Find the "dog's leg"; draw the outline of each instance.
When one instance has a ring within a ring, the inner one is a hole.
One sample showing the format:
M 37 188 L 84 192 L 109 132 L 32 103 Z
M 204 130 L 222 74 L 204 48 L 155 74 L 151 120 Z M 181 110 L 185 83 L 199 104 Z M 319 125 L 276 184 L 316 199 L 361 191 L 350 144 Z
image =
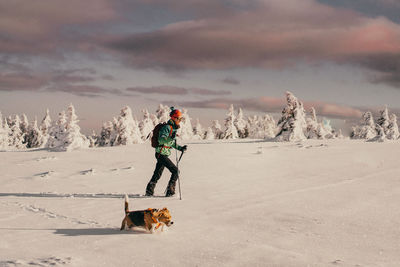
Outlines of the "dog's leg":
M 121 226 L 120 231 L 124 230 L 126 227 L 126 217 L 125 217 L 122 222 Z
M 148 225 L 148 229 L 152 235 L 154 232 L 154 228 L 153 224 L 149 224 L 151 225 Z

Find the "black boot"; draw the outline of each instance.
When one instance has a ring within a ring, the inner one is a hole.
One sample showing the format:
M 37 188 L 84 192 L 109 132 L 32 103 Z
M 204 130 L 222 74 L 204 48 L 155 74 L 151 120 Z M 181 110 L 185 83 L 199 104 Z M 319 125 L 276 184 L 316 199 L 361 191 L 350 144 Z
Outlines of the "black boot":
M 153 196 L 154 192 L 154 189 L 156 185 L 155 183 L 149 182 L 146 188 L 146 196 Z
M 174 195 L 175 195 L 175 181 L 173 182 L 170 181 L 167 188 L 166 197 L 170 197 Z

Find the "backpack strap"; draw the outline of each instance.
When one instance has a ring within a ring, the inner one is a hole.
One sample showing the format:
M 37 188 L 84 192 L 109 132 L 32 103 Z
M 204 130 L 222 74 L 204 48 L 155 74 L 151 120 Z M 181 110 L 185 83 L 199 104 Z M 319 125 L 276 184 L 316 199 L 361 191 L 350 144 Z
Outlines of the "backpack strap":
M 169 131 L 169 136 L 172 136 L 173 128 L 173 126 L 168 124 L 171 128 L 170 133 Z

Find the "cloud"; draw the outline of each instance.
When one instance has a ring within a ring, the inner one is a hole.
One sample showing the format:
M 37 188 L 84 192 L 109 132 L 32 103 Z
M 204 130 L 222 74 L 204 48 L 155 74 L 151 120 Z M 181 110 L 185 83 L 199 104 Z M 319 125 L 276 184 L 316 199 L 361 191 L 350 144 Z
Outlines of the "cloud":
M 216 91 L 207 89 L 197 88 L 187 88 L 172 86 L 165 85 L 165 86 L 143 87 L 140 86 L 127 88 L 126 90 L 130 92 L 135 92 L 145 94 L 155 94 L 176 95 L 186 95 L 190 94 L 201 95 L 228 95 L 232 93 L 230 91 L 226 91 L 220 90 Z
M 81 96 L 89 96 L 87 97 L 99 96 L 107 93 L 126 96 L 129 95 L 122 91 L 114 89 L 107 89 L 100 86 L 87 84 L 90 83 L 95 82 L 99 79 L 95 70 L 86 68 L 82 69 L 72 69 L 56 70 L 44 72 L 38 72 L 21 65 L 11 63 L 4 61 L 3 63 L 2 69 L 8 69 L 12 71 L 6 71 L 0 72 L 0 91 L 9 91 L 54 92 L 62 92 L 69 93 Z M 102 79 L 104 75 L 99 78 Z
M 111 0 L 89 0 L 85 1 L 75 0 L 63 1 L 65 0 L 50 0 L 32 1 L 16 0 L 10 1 L 4 0 L 0 0 L 0 52 L 22 56 L 28 55 L 33 56 L 39 55 L 51 57 L 57 57 L 62 58 L 63 53 L 67 50 L 78 51 L 80 46 L 84 43 L 90 41 L 88 37 L 82 30 L 86 27 L 99 27 L 104 26 L 104 23 L 117 19 L 118 15 L 112 5 Z
M 126 64 L 138 68 L 161 68 L 168 71 L 202 69 L 227 69 L 252 67 L 259 68 L 287 68 L 302 62 L 312 64 L 326 61 L 339 63 L 356 65 L 369 69 L 372 64 L 362 64 L 367 59 L 377 59 L 381 56 L 393 56 L 400 55 L 400 25 L 394 23 L 383 17 L 370 18 L 354 11 L 331 7 L 312 0 L 297 1 L 293 0 L 282 1 L 273 0 L 269 1 L 255 1 L 253 7 L 243 10 L 237 10 L 220 16 L 202 18 L 174 23 L 155 31 L 133 34 L 114 38 L 105 43 L 106 47 L 123 55 Z M 399 75 L 391 71 L 394 76 Z
M 222 98 L 202 101 L 183 101 L 178 104 L 184 107 L 201 108 L 227 109 L 232 104 L 250 111 L 274 113 L 281 113 L 286 104 L 285 98 L 259 97 L 261 98 L 233 99 Z M 359 108 L 323 102 L 303 102 L 306 110 L 309 111 L 313 107 L 315 108 L 318 116 L 325 116 L 333 118 L 338 118 L 342 119 L 355 118 L 359 119 L 364 111 Z
M 188 90 L 184 88 L 177 87 L 171 86 L 158 86 L 156 87 L 132 87 L 125 89 L 128 91 L 132 92 L 136 92 L 144 94 L 159 94 L 178 95 L 184 95 L 188 94 Z
M 227 77 L 221 81 L 224 83 L 234 85 L 239 85 L 240 83 L 241 82 L 237 79 L 232 77 Z

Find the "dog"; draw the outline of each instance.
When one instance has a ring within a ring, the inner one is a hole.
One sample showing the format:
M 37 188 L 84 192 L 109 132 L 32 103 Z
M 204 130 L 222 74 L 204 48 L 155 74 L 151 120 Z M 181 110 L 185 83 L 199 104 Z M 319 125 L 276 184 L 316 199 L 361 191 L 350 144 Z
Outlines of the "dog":
M 161 209 L 161 210 L 150 208 L 146 210 L 129 211 L 129 200 L 127 195 L 125 195 L 125 216 L 122 222 L 120 230 L 125 230 L 127 225 L 129 229 L 135 227 L 140 227 L 144 228 L 152 233 L 156 230 L 161 226 L 161 231 L 163 231 L 165 226 L 169 227 L 174 223 L 171 220 L 171 216 L 169 210 L 166 208 Z

